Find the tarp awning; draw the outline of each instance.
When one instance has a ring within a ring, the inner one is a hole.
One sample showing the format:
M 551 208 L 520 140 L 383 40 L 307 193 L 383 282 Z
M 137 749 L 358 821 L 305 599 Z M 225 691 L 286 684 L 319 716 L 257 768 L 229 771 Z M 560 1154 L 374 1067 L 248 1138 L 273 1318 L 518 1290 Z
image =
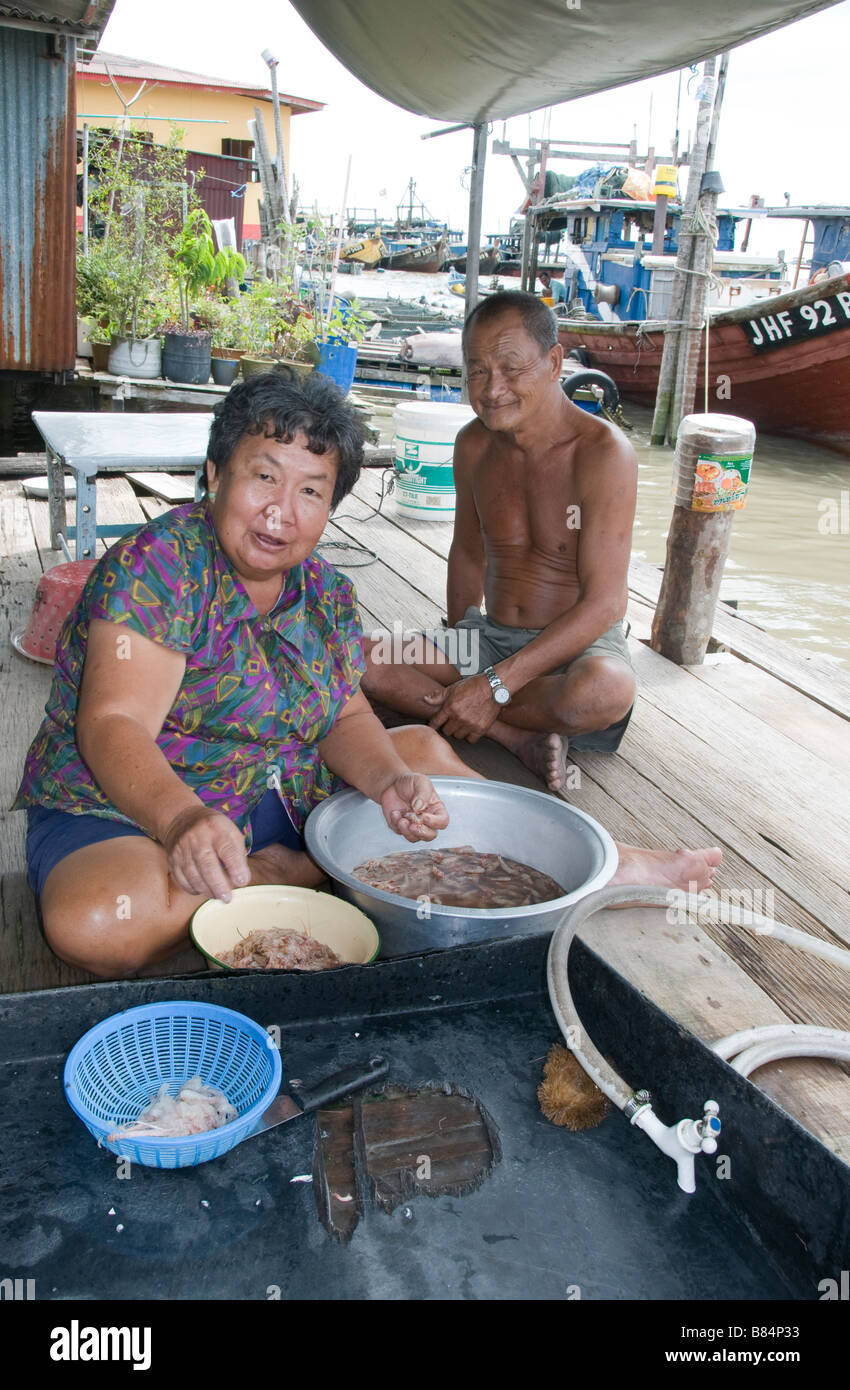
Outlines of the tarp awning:
M 291 0 L 295 8 L 328 49 L 365 84 L 402 108 L 437 119 L 469 123 L 505 118 L 653 76 L 718 53 L 830 6 L 835 0 L 685 0 Z

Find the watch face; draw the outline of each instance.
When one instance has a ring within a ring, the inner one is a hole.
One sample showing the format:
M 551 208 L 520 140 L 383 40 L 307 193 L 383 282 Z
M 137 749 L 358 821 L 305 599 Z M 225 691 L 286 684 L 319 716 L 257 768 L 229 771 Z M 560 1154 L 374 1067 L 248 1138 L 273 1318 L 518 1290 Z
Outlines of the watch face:
M 501 686 L 493 692 L 496 703 L 500 705 L 506 705 L 510 700 L 510 694 L 506 687 Z

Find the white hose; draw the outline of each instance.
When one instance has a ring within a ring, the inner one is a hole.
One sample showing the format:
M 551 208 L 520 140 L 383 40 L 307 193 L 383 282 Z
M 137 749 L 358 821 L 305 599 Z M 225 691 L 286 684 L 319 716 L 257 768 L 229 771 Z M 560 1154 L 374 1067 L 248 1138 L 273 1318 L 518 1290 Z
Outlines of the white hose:
M 725 1060 L 729 1060 L 753 1045 L 772 1041 L 817 1040 L 827 1041 L 848 1039 L 850 1034 L 819 1025 L 802 1025 L 786 1022 L 773 1025 L 756 1026 L 745 1029 L 718 1040 L 711 1044 L 712 1051 Z
M 744 1076 L 748 1076 L 758 1068 L 770 1062 L 784 1058 L 801 1057 L 820 1057 L 833 1060 L 850 1060 L 850 1034 L 837 1033 L 834 1041 L 821 1041 L 801 1042 L 790 1039 L 784 1042 L 776 1041 L 753 1046 L 737 1056 L 731 1063 L 734 1069 Z
M 547 961 L 547 975 L 550 1000 L 558 1024 L 568 1046 L 589 1076 L 610 1100 L 622 1110 L 632 1099 L 633 1091 L 605 1060 L 584 1032 L 568 985 L 568 960 L 573 938 L 583 923 L 601 909 L 627 904 L 670 907 L 672 901 L 671 890 L 657 887 L 633 887 L 624 885 L 606 888 L 586 896 L 566 910 L 560 925 L 553 934 Z M 850 970 L 850 952 L 774 920 L 719 901 L 717 897 L 675 893 L 676 909 L 704 918 L 708 911 L 727 925 L 748 927 L 761 935 L 769 935 L 820 956 Z M 767 1044 L 760 1041 L 751 1049 L 758 1055 L 750 1070 L 771 1059 L 766 1053 Z M 760 1032 L 752 1029 L 731 1036 L 736 1039 Z M 779 1025 L 784 1040 L 794 1025 Z M 837 1053 L 820 1052 L 814 1055 L 845 1057 L 844 1051 Z M 817 1029 L 818 1034 L 831 1035 L 837 1030 Z M 732 1039 L 724 1039 L 714 1048 L 723 1047 Z M 831 1040 L 827 1037 L 818 1040 L 828 1046 Z M 842 1039 L 850 1035 L 837 1034 Z

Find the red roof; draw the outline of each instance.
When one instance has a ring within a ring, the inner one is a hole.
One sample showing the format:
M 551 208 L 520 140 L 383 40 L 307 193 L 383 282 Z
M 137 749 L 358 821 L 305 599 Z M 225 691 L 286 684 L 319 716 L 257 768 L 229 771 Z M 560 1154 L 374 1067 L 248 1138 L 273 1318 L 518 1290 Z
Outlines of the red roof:
M 145 80 L 153 84 L 181 88 L 193 87 L 232 92 L 258 100 L 270 101 L 272 97 L 270 88 L 261 84 L 235 82 L 231 79 L 211 77 L 98 50 L 85 67 L 78 68 L 77 76 L 83 80 L 108 78 L 108 72 L 116 79 L 126 78 L 138 84 Z M 323 109 L 325 104 L 279 92 L 280 100 L 294 115 Z

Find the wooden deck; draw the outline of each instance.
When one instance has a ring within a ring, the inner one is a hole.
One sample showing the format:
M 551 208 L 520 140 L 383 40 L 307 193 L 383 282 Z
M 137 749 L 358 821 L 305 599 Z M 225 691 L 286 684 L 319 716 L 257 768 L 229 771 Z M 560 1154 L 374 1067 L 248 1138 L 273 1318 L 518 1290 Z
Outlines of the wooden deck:
M 764 904 L 779 920 L 850 948 L 850 738 L 850 672 L 788 648 L 721 605 L 714 635 L 723 648 L 699 668 L 676 668 L 646 645 L 660 574 L 638 563 L 631 574 L 630 645 L 639 682 L 639 701 L 618 755 L 577 754 L 581 783 L 567 799 L 599 820 L 620 841 L 652 848 L 719 844 L 725 852 L 716 887 L 746 905 Z M 602 913 L 582 932 L 588 943 L 670 1014 L 707 1041 L 749 1025 L 790 1020 L 850 1029 L 850 974 L 817 958 L 753 933 L 716 926 L 670 925 L 663 908 Z M 351 568 L 362 555 L 348 549 L 324 552 L 357 583 L 364 625 L 413 628 L 438 624 L 445 609 L 445 567 L 452 527 L 405 517 L 390 499 L 376 516 L 382 474 L 370 468 L 329 527 L 326 539 L 377 552 L 375 563 Z M 2 806 L 8 808 L 49 687 L 50 670 L 20 658 L 9 646 L 8 634 L 26 626 L 38 577 L 63 557 L 49 550 L 47 502 L 24 498 L 19 481 L 0 477 L 0 687 L 6 727 Z M 0 832 L 0 989 L 9 992 L 83 983 L 90 977 L 55 960 L 43 942 L 24 872 L 24 816 L 3 810 Z M 788 1061 L 761 1069 L 757 1083 L 850 1162 L 850 1068 L 825 1061 Z M 98 521 L 139 523 L 170 505 L 122 477 L 99 481 Z M 540 788 L 538 780 L 507 753 L 486 741 L 478 746 L 456 745 L 468 762 L 487 775 Z M 153 974 L 201 968 L 201 957 L 191 951 Z

